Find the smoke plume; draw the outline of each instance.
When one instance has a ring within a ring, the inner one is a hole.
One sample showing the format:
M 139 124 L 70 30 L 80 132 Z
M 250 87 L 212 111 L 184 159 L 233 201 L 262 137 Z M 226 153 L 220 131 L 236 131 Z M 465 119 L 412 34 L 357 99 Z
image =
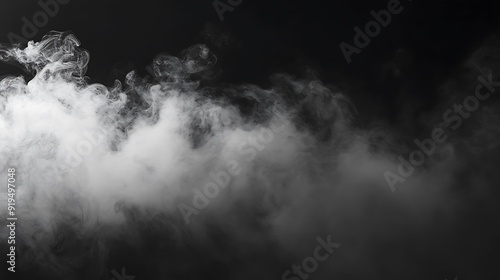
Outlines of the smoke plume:
M 456 131 L 409 177 L 392 192 L 384 175 L 388 171 L 396 173 L 400 164 L 398 156 L 406 157 L 416 147 L 413 138 L 428 138 L 433 128 L 442 126 L 442 114 L 452 104 L 473 93 L 477 76 L 490 74 L 495 82 L 500 72 L 497 47 L 491 42 L 476 52 L 464 66 L 460 75 L 443 84 L 443 104 L 421 119 L 428 129 L 420 135 L 406 135 L 378 120 L 363 125 L 356 120 L 357 113 L 346 92 L 335 86 L 321 81 L 313 73 L 303 78 L 280 73 L 271 77 L 273 87 L 265 88 L 250 84 L 230 85 L 211 82 L 218 72 L 215 56 L 205 44 L 192 46 L 178 56 L 158 55 L 151 65 L 153 77 L 146 78 L 132 72 L 122 81 L 111 87 L 93 83 L 85 75 L 90 56 L 73 34 L 52 32 L 40 42 L 31 42 L 25 47 L 4 45 L 0 51 L 1 60 L 23 66 L 30 78 L 7 76 L 0 81 L 0 182 L 7 183 L 7 169 L 16 167 L 17 258 L 16 267 L 21 275 L 36 275 L 37 279 L 112 279 L 111 270 L 126 267 L 127 274 L 143 279 L 281 279 L 284 272 L 313 254 L 317 237 L 331 236 L 332 241 L 342 246 L 309 277 L 316 279 L 441 279 L 455 275 L 462 279 L 485 279 L 493 273 L 498 254 L 491 249 L 491 242 L 499 237 L 490 218 L 499 210 L 493 195 L 499 192 L 492 187 L 497 183 L 499 116 L 494 97 L 487 101 Z M 0 237 L 4 245 L 9 232 L 2 226 Z M 0 202 L 7 202 L 7 190 L 2 186 Z M 0 219 L 8 218 L 7 207 L 1 206 Z

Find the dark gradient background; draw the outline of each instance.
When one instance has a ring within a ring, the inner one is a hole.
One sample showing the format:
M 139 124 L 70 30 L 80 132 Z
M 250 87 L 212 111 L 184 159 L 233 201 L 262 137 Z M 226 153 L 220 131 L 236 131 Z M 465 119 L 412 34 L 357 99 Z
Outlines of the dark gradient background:
M 339 47 L 342 41 L 352 44 L 355 26 L 363 26 L 372 19 L 370 11 L 384 9 L 388 1 L 313 1 L 272 1 L 246 0 L 232 11 L 224 14 L 225 20 L 221 22 L 210 0 L 146 0 L 134 1 L 112 0 L 73 0 L 60 7 L 59 13 L 44 26 L 33 40 L 38 41 L 51 30 L 72 31 L 81 42 L 81 47 L 91 52 L 87 75 L 90 81 L 112 86 L 116 78 L 122 81 L 130 70 L 136 70 L 142 75 L 148 75 L 148 66 L 158 53 L 177 55 L 189 46 L 200 43 L 205 43 L 218 58 L 216 76 L 209 84 L 255 84 L 265 88 L 271 86 L 270 77 L 273 73 L 284 72 L 300 77 L 314 71 L 320 80 L 333 84 L 342 89 L 356 107 L 356 125 L 362 128 L 372 125 L 374 120 L 391 126 L 405 141 L 429 135 L 427 113 L 440 109 L 453 92 L 442 87 L 450 79 L 460 80 L 465 71 L 463 66 L 475 51 L 485 45 L 495 45 L 498 39 L 491 37 L 500 31 L 500 3 L 496 1 L 401 1 L 405 11 L 392 17 L 392 21 L 361 53 L 352 56 L 353 62 L 348 65 Z M 486 278 L 475 278 L 470 280 L 497 279 L 500 275 L 500 257 L 498 251 L 498 206 L 487 207 L 475 200 L 460 214 L 463 221 L 445 236 L 438 232 L 431 244 L 440 244 L 439 239 L 463 243 L 464 251 L 444 243 L 442 248 L 428 249 L 445 251 L 446 263 L 473 261 L 472 269 L 484 271 L 476 274 Z M 106 267 L 127 267 L 127 272 L 136 276 L 135 280 L 155 279 L 154 264 L 145 263 L 141 254 L 130 254 L 134 249 L 116 239 Z M 0 41 L 8 42 L 7 35 L 10 31 L 21 35 L 21 16 L 31 17 L 39 8 L 35 1 L 21 0 L 2 0 L 0 8 Z M 176 279 L 226 279 L 224 264 L 211 262 L 209 255 L 197 254 L 195 250 L 172 263 L 198 262 L 203 269 L 186 276 L 179 274 Z M 452 266 L 446 267 L 420 259 L 422 253 L 411 261 L 424 263 L 418 275 L 435 275 L 424 280 L 452 278 L 459 274 Z M 487 157 L 469 161 L 470 166 L 491 175 L 498 169 L 498 148 Z M 51 279 L 50 276 L 39 274 L 36 269 L 11 277 L 2 266 L 1 279 L 41 279 Z M 0 75 L 29 75 L 13 65 L 0 64 Z M 379 254 L 373 258 L 385 258 L 387 253 L 383 245 L 396 246 L 390 241 L 380 243 Z M 488 189 L 486 197 L 498 204 L 498 190 Z M 250 262 L 272 262 L 261 255 L 257 255 Z M 144 251 L 155 248 L 154 241 L 145 240 Z M 429 235 L 432 229 L 422 224 L 422 231 Z M 275 270 L 278 279 L 286 265 Z M 379 279 L 381 273 L 361 280 Z M 82 271 L 81 279 L 94 279 Z M 146 238 L 151 234 L 146 227 L 142 233 Z M 260 279 L 256 272 L 247 279 Z M 498 96 L 491 99 L 492 104 L 498 103 Z M 344 280 L 357 278 L 346 274 Z M 390 259 L 400 258 L 391 254 Z M 469 280 L 466 276 L 457 279 Z
M 386 118 L 396 122 L 406 106 L 402 102 L 411 102 L 417 104 L 417 110 L 429 110 L 436 102 L 436 88 L 476 49 L 481 46 L 488 36 L 499 31 L 498 1 L 401 1 L 405 9 L 401 14 L 394 16 L 389 26 L 382 31 L 360 55 L 353 55 L 353 63 L 347 64 L 339 48 L 339 43 L 345 41 L 352 44 L 355 26 L 362 26 L 373 18 L 368 12 L 385 8 L 388 1 L 245 1 L 232 12 L 226 12 L 221 23 L 210 1 L 96 1 L 73 0 L 62 6 L 58 15 L 50 19 L 48 24 L 40 30 L 34 40 L 38 41 L 50 30 L 72 31 L 82 43 L 82 47 L 90 51 L 91 57 L 88 74 L 92 81 L 112 85 L 114 79 L 122 79 L 129 70 L 136 69 L 146 75 L 145 67 L 150 64 L 155 55 L 162 53 L 177 55 L 188 46 L 198 43 L 206 43 L 218 55 L 220 67 L 224 72 L 219 79 L 236 83 L 240 82 L 264 85 L 269 84 L 269 76 L 277 72 L 301 73 L 306 65 L 311 66 L 320 73 L 323 81 L 349 84 L 349 88 L 357 86 L 362 94 L 353 89 L 350 95 L 362 114 Z M 25 16 L 29 18 L 40 9 L 36 1 L 20 0 L 4 0 L 0 15 L 0 38 L 7 43 L 7 34 L 12 31 L 19 34 L 22 26 L 21 17 Z M 397 80 L 392 80 L 391 67 L 402 67 L 403 75 Z M 402 90 L 402 85 L 412 83 L 412 90 Z M 12 73 L 13 69 L 7 69 L 2 64 L 1 73 Z M 221 33 L 230 38 L 226 44 Z M 398 48 L 406 51 L 398 56 Z

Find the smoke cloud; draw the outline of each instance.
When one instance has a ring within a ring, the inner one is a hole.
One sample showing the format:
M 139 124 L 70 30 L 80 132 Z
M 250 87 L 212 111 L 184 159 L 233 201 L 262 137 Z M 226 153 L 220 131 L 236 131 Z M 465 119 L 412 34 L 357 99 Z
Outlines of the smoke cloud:
M 110 270 L 124 268 L 138 279 L 281 279 L 284 272 L 313 253 L 318 238 L 330 235 L 333 242 L 343 245 L 309 277 L 316 279 L 441 279 L 455 275 L 462 279 L 484 279 L 493 273 L 498 256 L 492 256 L 491 242 L 499 237 L 489 218 L 500 209 L 492 198 L 498 181 L 498 115 L 494 97 L 486 103 L 436 150 L 414 174 L 392 192 L 384 176 L 385 171 L 397 172 L 399 155 L 405 155 L 415 148 L 412 140 L 422 135 L 404 136 L 395 129 L 376 120 L 365 126 L 356 121 L 356 110 L 346 93 L 333 85 L 324 83 L 312 75 L 298 78 L 283 73 L 271 77 L 273 87 L 263 88 L 253 85 L 216 85 L 208 82 L 215 76 L 217 59 L 205 44 L 192 46 L 179 56 L 158 55 L 151 65 L 154 78 L 146 80 L 133 72 L 112 87 L 91 83 L 85 75 L 90 56 L 73 34 L 53 32 L 37 43 L 29 42 L 27 47 L 3 46 L 0 51 L 1 60 L 21 65 L 34 77 L 4 77 L 0 82 L 0 182 L 7 183 L 7 169 L 15 167 L 17 175 L 17 269 L 26 275 L 37 275 L 37 279 L 111 279 Z M 497 46 L 489 42 L 464 65 L 463 74 L 443 84 L 443 92 L 454 92 L 457 100 L 473 93 L 478 69 L 492 73 L 494 79 L 499 77 Z M 195 208 L 194 201 L 219 172 L 230 175 L 227 184 L 205 200 L 203 209 Z M 442 105 L 425 120 L 429 130 L 442 125 L 439 121 L 450 102 L 446 94 Z M 193 208 L 188 224 L 179 204 Z M 8 218 L 6 203 L 1 204 L 0 219 Z M 0 236 L 4 245 L 9 233 L 3 226 Z M 1 187 L 1 201 L 7 201 L 7 190 Z

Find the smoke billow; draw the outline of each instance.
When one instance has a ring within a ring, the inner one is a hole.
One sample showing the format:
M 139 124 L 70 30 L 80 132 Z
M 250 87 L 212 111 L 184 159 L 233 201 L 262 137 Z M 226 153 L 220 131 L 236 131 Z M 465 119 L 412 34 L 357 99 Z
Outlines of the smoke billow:
M 495 257 L 487 258 L 489 242 L 496 237 L 485 219 L 478 231 L 469 227 L 479 214 L 499 212 L 488 195 L 499 178 L 495 171 L 499 115 L 487 104 L 476 112 L 475 118 L 428 158 L 423 166 L 392 192 L 383 173 L 399 168 L 397 157 L 415 148 L 411 142 L 386 125 L 357 126 L 354 106 L 340 89 L 323 83 L 314 77 L 297 78 L 283 74 L 271 77 L 273 86 L 267 89 L 252 85 L 216 85 L 208 83 L 215 75 L 216 58 L 204 44 L 190 47 L 180 56 L 158 55 L 151 66 L 154 77 L 145 80 L 133 72 L 112 88 L 90 83 L 85 74 L 90 55 L 72 34 L 52 32 L 37 43 L 31 42 L 24 49 L 18 46 L 2 47 L 0 55 L 3 60 L 18 63 L 34 76 L 28 81 L 21 77 L 5 77 L 0 82 L 0 181 L 7 182 L 7 168 L 17 169 L 17 269 L 22 273 L 31 273 L 41 279 L 110 279 L 110 270 L 124 268 L 138 279 L 281 279 L 284 272 L 313 254 L 316 238 L 331 235 L 331 240 L 343 245 L 310 276 L 314 279 L 437 279 L 459 275 L 466 279 L 481 279 L 493 271 Z M 472 64 L 487 60 L 489 69 L 500 73 L 481 51 Z M 0 207 L 0 217 L 4 221 L 8 215 L 6 207 Z M 472 86 L 475 76 L 464 70 Z M 9 232 L 2 227 L 0 237 L 5 239 Z M 2 202 L 8 194 L 2 187 Z

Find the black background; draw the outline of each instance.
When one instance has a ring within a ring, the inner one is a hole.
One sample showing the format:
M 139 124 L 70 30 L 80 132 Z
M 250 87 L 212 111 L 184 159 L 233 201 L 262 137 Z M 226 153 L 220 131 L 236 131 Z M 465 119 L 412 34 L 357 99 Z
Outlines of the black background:
M 499 4 L 495 1 L 416 1 L 402 0 L 403 12 L 393 16 L 390 24 L 360 53 L 352 56 L 352 63 L 347 63 L 338 45 L 344 41 L 353 45 L 354 26 L 362 27 L 373 18 L 369 11 L 386 9 L 388 0 L 374 1 L 295 1 L 287 0 L 267 1 L 245 0 L 231 12 L 224 13 L 224 21 L 221 22 L 211 0 L 198 1 L 190 0 L 148 0 L 134 1 L 112 0 L 73 0 L 61 6 L 59 13 L 40 29 L 33 40 L 38 41 L 51 30 L 72 31 L 82 43 L 82 47 L 90 52 L 90 62 L 87 73 L 91 81 L 112 86 L 115 79 L 122 80 L 129 71 L 136 70 L 143 75 L 147 74 L 147 67 L 158 53 L 178 55 L 185 49 L 195 44 L 204 43 L 217 55 L 220 73 L 215 82 L 236 84 L 250 83 L 265 87 L 270 85 L 269 78 L 273 73 L 286 72 L 301 78 L 313 70 L 323 82 L 333 84 L 343 89 L 356 107 L 359 114 L 357 120 L 363 124 L 375 119 L 381 119 L 404 131 L 419 131 L 418 123 L 419 115 L 431 111 L 444 101 L 439 87 L 449 79 L 459 76 L 462 66 L 475 50 L 483 46 L 486 39 L 500 30 Z M 0 12 L 0 41 L 8 43 L 7 35 L 11 32 L 21 35 L 22 17 L 30 19 L 40 8 L 36 1 L 22 0 L 3 0 Z M 0 75 L 29 75 L 14 67 L 6 64 L 0 66 Z
M 140 1 L 83 1 L 73 0 L 61 6 L 59 13 L 40 29 L 33 40 L 38 41 L 50 30 L 73 32 L 92 56 L 87 74 L 92 81 L 112 86 L 114 79 L 122 80 L 127 72 L 134 69 L 143 75 L 147 74 L 145 69 L 158 53 L 176 55 L 193 44 L 206 43 L 218 58 L 218 69 L 222 71 L 218 81 L 233 83 L 253 83 L 266 87 L 272 74 L 279 72 L 287 72 L 301 76 L 310 68 L 318 72 L 321 80 L 345 88 L 362 115 L 396 122 L 405 109 L 402 103 L 409 99 L 416 107 L 414 111 L 431 110 L 436 102 L 437 86 L 449 77 L 487 37 L 498 30 L 499 25 L 497 1 L 400 1 L 404 12 L 393 16 L 391 22 L 361 53 L 352 55 L 353 62 L 348 65 L 339 47 L 342 41 L 353 44 L 354 26 L 362 27 L 373 18 L 369 11 L 386 9 L 387 1 L 244 1 L 231 12 L 224 13 L 224 21 L 220 21 L 211 1 L 144 0 Z M 8 42 L 7 35 L 10 31 L 21 35 L 22 17 L 32 18 L 33 14 L 41 9 L 36 0 L 2 0 L 3 7 L 0 11 L 0 41 Z M 23 73 L 10 66 L 1 65 L 0 71 L 2 75 Z M 403 74 L 398 81 L 393 79 L 394 64 Z M 401 91 L 401 84 L 412 85 L 410 90 Z M 229 40 L 220 40 L 223 33 Z

